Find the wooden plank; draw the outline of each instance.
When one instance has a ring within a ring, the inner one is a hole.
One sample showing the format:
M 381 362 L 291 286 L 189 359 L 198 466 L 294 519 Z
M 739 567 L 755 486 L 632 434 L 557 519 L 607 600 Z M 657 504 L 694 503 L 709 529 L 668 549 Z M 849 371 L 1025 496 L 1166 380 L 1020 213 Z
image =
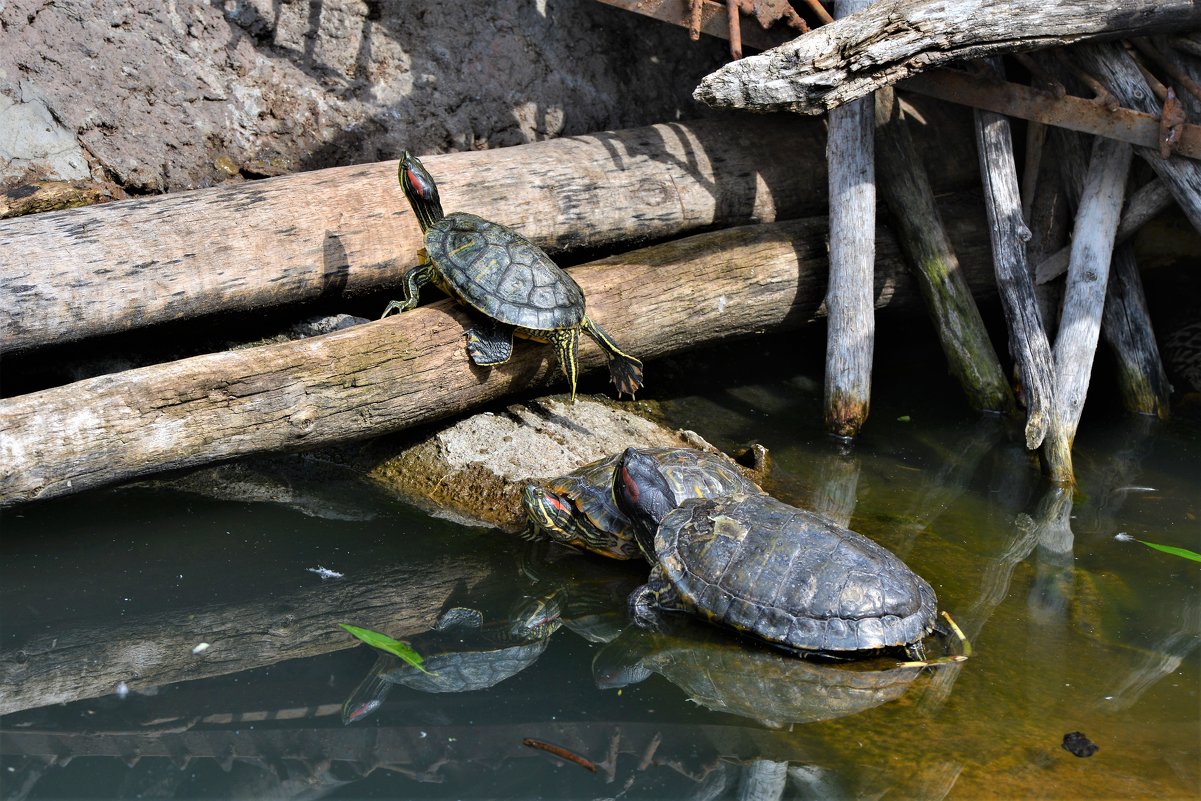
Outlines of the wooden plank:
M 489 370 L 472 366 L 465 352 L 462 333 L 473 321 L 466 311 L 445 300 L 379 321 L 304 340 L 213 354 L 107 375 L 0 401 L 0 506 L 57 496 L 158 471 L 269 451 L 294 450 L 382 434 L 453 415 L 506 394 L 563 382 L 551 348 L 519 340 L 512 362 Z M 800 326 L 817 316 L 826 281 L 826 223 L 820 218 L 780 224 L 743 227 L 702 234 L 571 269 L 589 299 L 589 313 L 633 353 L 645 360 L 718 341 Z M 881 232 L 875 280 L 877 305 L 897 304 L 917 298 L 890 238 Z M 957 197 L 949 223 L 966 263 L 986 262 L 983 237 L 971 215 L 979 206 Z M 581 368 L 601 367 L 605 355 L 590 345 L 581 348 Z M 647 387 L 660 385 L 654 366 L 647 363 Z M 988 292 L 989 280 L 972 284 Z
M 316 171 L 230 186 L 134 200 L 0 221 L 0 352 L 118 332 L 165 321 L 378 291 L 396 285 L 421 246 L 420 230 L 398 186 L 395 161 Z M 496 150 L 430 156 L 425 163 L 438 180 L 446 210 L 467 210 L 509 225 L 552 252 L 679 236 L 699 228 L 761 222 L 816 213 L 826 205 L 824 195 L 811 189 L 824 170 L 822 126 L 783 119 L 749 118 L 673 124 L 566 138 Z M 803 156 L 801 165 L 775 159 L 773 147 L 786 140 Z
M 816 29 L 773 50 L 726 65 L 703 79 L 693 96 L 714 107 L 766 111 L 785 110 L 816 115 L 929 68 L 955 60 L 967 60 L 1005 53 L 1060 46 L 1091 39 L 1193 28 L 1201 25 L 1201 5 L 1191 0 L 1022 0 L 948 3 L 943 0 L 880 0 L 865 10 Z

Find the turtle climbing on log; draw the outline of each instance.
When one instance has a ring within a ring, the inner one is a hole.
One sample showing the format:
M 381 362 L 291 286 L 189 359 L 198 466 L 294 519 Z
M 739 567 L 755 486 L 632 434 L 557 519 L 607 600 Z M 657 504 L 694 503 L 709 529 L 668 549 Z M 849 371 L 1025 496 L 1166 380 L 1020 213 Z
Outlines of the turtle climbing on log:
M 444 214 L 436 184 L 418 158 L 406 151 L 398 165 L 399 182 L 422 228 L 425 246 L 421 264 L 404 274 L 404 300 L 392 300 L 380 318 L 415 307 L 421 287 L 432 282 L 450 296 L 485 315 L 488 321 L 466 331 L 468 354 L 477 366 L 504 365 L 512 356 L 514 335 L 555 345 L 562 370 L 570 382 L 573 401 L 576 393 L 578 339 L 582 330 L 606 352 L 610 374 L 618 392 L 632 395 L 643 386 L 642 361 L 624 352 L 608 334 L 585 314 L 585 298 L 578 284 L 539 247 L 506 226 L 463 212 Z

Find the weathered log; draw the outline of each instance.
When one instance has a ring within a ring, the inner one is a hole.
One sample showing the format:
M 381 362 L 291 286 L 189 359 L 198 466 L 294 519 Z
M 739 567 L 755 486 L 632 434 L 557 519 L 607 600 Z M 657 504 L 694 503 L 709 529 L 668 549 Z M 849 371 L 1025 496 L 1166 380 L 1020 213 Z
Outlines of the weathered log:
M 1126 243 L 1140 229 L 1156 216 L 1170 208 L 1173 202 L 1171 192 L 1165 183 L 1157 178 L 1149 182 L 1132 193 L 1125 203 L 1116 235 L 1116 244 Z M 1037 284 L 1044 284 L 1067 272 L 1071 246 L 1066 246 L 1041 262 L 1036 269 L 1035 278 Z
M 927 68 L 953 61 L 1062 45 L 1102 37 L 1140 34 L 1201 26 L 1201 6 L 1191 0 L 1082 0 L 950 3 L 939 0 L 882 0 L 861 12 L 816 29 L 770 51 L 726 65 L 702 80 L 693 97 L 714 107 L 751 109 L 757 111 L 787 110 L 808 114 L 818 114 Z
M 1053 393 L 1053 370 L 1050 347 L 1046 337 L 1034 292 L 1032 276 L 1027 264 L 1025 243 L 1032 237 L 1022 218 L 1020 194 L 1008 120 L 994 113 L 976 110 L 978 156 L 984 184 L 997 282 L 1009 330 L 1010 348 L 1019 370 L 1027 413 L 1025 436 L 1027 448 L 1034 451 L 1042 443 L 1050 423 Z
M 474 368 L 464 351 L 462 333 L 473 318 L 450 301 L 440 301 L 403 314 L 310 339 L 201 356 L 100 377 L 0 401 L 0 505 L 56 496 L 157 471 L 261 452 L 298 449 L 381 434 L 456 414 L 506 393 L 561 381 L 552 349 L 520 341 L 510 364 L 492 369 Z M 817 315 L 826 280 L 825 221 L 813 219 L 775 225 L 751 226 L 698 235 L 572 269 L 572 274 L 589 296 L 589 311 L 631 352 L 648 359 L 729 338 L 799 326 Z M 876 280 L 878 306 L 916 299 L 890 237 L 881 233 Z M 985 262 L 984 240 L 970 216 L 978 206 L 959 195 L 944 212 L 966 265 Z M 605 357 L 597 348 L 585 347 L 580 355 L 583 369 L 599 366 Z M 987 292 L 991 282 L 972 279 L 973 288 Z M 657 387 L 653 367 L 647 371 L 648 388 Z
M 874 166 L 873 103 L 868 97 L 830 111 L 828 123 L 827 158 L 829 174 L 830 264 L 827 297 L 828 325 L 824 388 L 824 414 L 826 430 L 838 437 L 856 437 L 868 416 L 875 328 L 872 292 L 876 200 Z M 867 6 L 865 0 L 835 0 L 834 17 L 844 17 Z
M 1071 449 L 1087 392 L 1100 327 L 1112 253 L 1132 152 L 1128 144 L 1097 137 L 1094 145 L 1073 232 L 1072 252 L 1062 315 L 1054 349 L 1055 377 L 1053 414 L 1043 453 L 1051 481 L 1067 486 L 1074 484 Z
M 977 410 L 1010 413 L 1015 410 L 1013 396 L 938 212 L 926 170 L 915 148 L 899 102 L 890 87 L 876 93 L 877 164 L 881 178 L 881 194 L 891 212 L 891 222 L 897 229 L 898 242 L 930 312 L 951 372 L 962 388 L 971 407 Z
M 1063 146 L 1060 135 L 1064 131 L 1048 126 L 1042 126 L 1048 131 L 1043 144 L 1044 154 L 1041 158 L 1033 193 L 1033 199 L 1026 219 L 1032 235 L 1027 245 L 1028 263 L 1032 268 L 1043 261 L 1045 257 L 1068 244 L 1074 206 L 1069 207 L 1058 167 Z M 1039 284 L 1035 282 L 1034 291 L 1045 333 L 1050 341 L 1054 336 L 1062 293 L 1062 282 Z
M 0 221 L 0 351 L 64 342 L 170 320 L 374 291 L 396 283 L 421 246 L 421 232 L 398 186 L 395 161 L 310 172 L 230 186 Z M 445 208 L 470 211 L 510 225 L 543 247 L 556 251 L 678 236 L 700 228 L 762 222 L 817 213 L 826 205 L 823 193 L 812 191 L 824 171 L 821 125 L 793 120 L 748 119 L 678 123 L 559 139 L 502 149 L 428 157 L 426 164 L 439 183 Z M 790 164 L 774 157 L 774 146 L 788 140 L 805 161 Z
M 1117 244 L 1114 252 L 1104 307 L 1102 333 L 1114 353 L 1118 374 L 1117 379 L 1124 409 L 1134 414 L 1154 416 L 1165 419 L 1169 416 L 1171 388 L 1156 341 L 1132 244 Z
M 1081 67 L 1094 76 L 1125 106 L 1157 115 L 1161 113 L 1160 105 L 1150 87 L 1132 58 L 1118 43 L 1100 43 L 1074 48 L 1070 55 Z M 1157 149 L 1137 146 L 1136 151 L 1167 186 L 1176 202 L 1197 231 L 1201 232 L 1201 162 L 1177 157 L 1163 158 Z M 1195 7 L 1201 12 L 1201 3 Z
M 358 642 L 337 627 L 344 621 L 403 637 L 432 627 L 445 600 L 463 580 L 472 584 L 490 573 L 485 559 L 462 552 L 414 563 L 362 571 L 265 603 L 260 599 L 247 603 L 194 608 L 121 620 L 119 625 L 60 627 L 0 651 L 0 714 L 111 694 L 122 681 L 136 691 L 174 682 L 224 675 L 356 646 Z M 206 650 L 192 653 L 201 641 L 210 644 Z

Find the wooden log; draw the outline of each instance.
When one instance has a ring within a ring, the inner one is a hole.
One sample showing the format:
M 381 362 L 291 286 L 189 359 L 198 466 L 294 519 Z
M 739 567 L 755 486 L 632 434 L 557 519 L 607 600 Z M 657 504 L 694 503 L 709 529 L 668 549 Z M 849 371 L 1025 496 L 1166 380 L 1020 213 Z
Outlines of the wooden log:
M 964 3 L 939 0 L 882 0 L 863 11 L 814 30 L 772 50 L 728 65 L 703 78 L 693 97 L 714 107 L 766 111 L 785 110 L 814 115 L 855 99 L 922 70 L 954 60 L 966 60 L 1004 53 L 1058 46 L 1095 38 L 1139 34 L 1201 26 L 1201 6 L 1191 0 L 1064 0 L 1049 3 L 1044 0 L 1023 0 Z
M 916 150 L 900 104 L 891 87 L 876 92 L 876 150 L 882 196 L 891 213 L 891 223 L 896 228 L 898 241 L 935 325 L 950 371 L 959 383 L 973 409 L 1006 413 L 1015 411 L 1013 396 L 937 209 L 925 166 Z
M 1099 43 L 1075 48 L 1071 52 L 1071 58 L 1094 77 L 1124 105 L 1142 111 L 1159 115 L 1162 109 L 1151 88 L 1130 55 L 1117 43 Z M 1165 160 L 1155 148 L 1139 147 L 1135 150 L 1167 186 L 1174 199 L 1196 230 L 1201 231 L 1201 162 L 1174 156 Z
M 1164 182 L 1156 178 L 1133 192 L 1125 203 L 1115 240 L 1118 245 L 1129 241 L 1135 233 L 1154 218 L 1172 206 L 1173 202 L 1170 190 Z M 1070 254 L 1070 246 L 1065 246 L 1041 262 L 1036 269 L 1035 278 L 1037 284 L 1044 284 L 1066 273 Z
M 1045 152 L 1041 158 L 1033 192 L 1033 199 L 1026 217 L 1032 236 L 1027 245 L 1028 264 L 1032 267 L 1042 262 L 1046 257 L 1068 243 L 1074 205 L 1070 209 L 1058 166 L 1063 145 L 1059 136 L 1061 130 L 1043 126 L 1048 129 L 1043 146 Z M 1054 337 L 1062 294 L 1062 282 L 1042 284 L 1035 282 L 1034 290 L 1045 332 L 1049 340 Z
M 448 300 L 388 318 L 310 339 L 201 356 L 100 377 L 0 401 L 0 506 L 60 495 L 153 472 L 261 452 L 304 448 L 377 435 L 449 416 L 511 392 L 563 381 L 550 348 L 520 341 L 510 364 L 488 370 L 472 366 L 463 348 L 463 332 L 473 318 Z M 589 296 L 589 311 L 629 350 L 645 360 L 723 339 L 797 327 L 817 316 L 826 281 L 826 223 L 819 218 L 782 224 L 736 228 L 686 238 L 575 268 L 570 271 Z M 877 305 L 889 305 L 917 299 L 890 237 L 882 233 L 875 280 Z M 958 195 L 943 212 L 967 265 L 983 261 L 985 244 L 970 215 L 979 206 Z M 605 359 L 598 349 L 586 345 L 580 354 L 583 369 L 600 366 Z M 991 283 L 969 274 L 974 290 L 988 292 Z M 659 386 L 652 364 L 646 372 L 649 391 Z
M 260 598 L 252 602 L 186 609 L 120 620 L 120 625 L 63 627 L 24 640 L 19 647 L 0 650 L 0 714 L 108 695 L 123 681 L 133 690 L 148 689 L 174 682 L 224 675 L 357 646 L 358 642 L 337 627 L 344 621 L 403 638 L 432 627 L 444 602 L 463 581 L 474 583 L 490 573 L 485 560 L 464 552 L 412 563 L 368 570 L 263 603 Z M 203 641 L 210 647 L 194 654 L 192 650 Z
M 395 161 L 322 170 L 247 183 L 0 221 L 0 352 L 116 332 L 165 321 L 371 292 L 395 285 L 421 246 L 421 232 L 398 186 Z M 511 226 L 545 248 L 560 251 L 678 236 L 700 228 L 762 222 L 817 213 L 826 206 L 823 194 L 812 190 L 824 171 L 821 125 L 795 120 L 744 119 L 671 124 L 559 139 L 502 149 L 428 157 L 426 164 L 439 183 L 445 208 L 468 210 Z M 772 149 L 787 140 L 803 162 L 784 163 Z
M 1000 115 L 977 110 L 975 114 L 980 165 L 983 179 L 997 281 L 1009 331 L 1010 349 L 1019 370 L 1027 413 L 1025 436 L 1027 449 L 1034 450 L 1041 445 L 1050 422 L 1053 392 L 1053 378 L 1050 346 L 1044 332 L 1024 247 L 1032 235 L 1022 219 L 1020 194 L 1008 120 Z
M 1113 256 L 1102 321 L 1102 333 L 1114 352 L 1118 373 L 1117 379 L 1124 409 L 1133 414 L 1156 416 L 1165 419 L 1169 416 L 1171 388 L 1157 345 L 1132 244 L 1116 244 Z
M 874 263 L 875 205 L 873 106 L 871 98 L 864 98 L 831 111 L 828 123 L 827 158 L 829 173 L 830 223 L 830 264 L 827 296 L 828 326 L 824 387 L 824 417 L 827 431 L 839 437 L 854 438 L 868 417 L 875 327 L 871 279 Z M 834 17 L 843 17 L 867 6 L 864 0 L 835 0 Z
M 1066 486 L 1074 485 L 1071 449 L 1087 392 L 1100 327 L 1111 258 L 1132 151 L 1129 144 L 1098 138 L 1094 145 L 1073 232 L 1072 251 L 1061 321 L 1055 344 L 1055 378 L 1052 422 L 1044 446 L 1043 455 L 1051 481 Z

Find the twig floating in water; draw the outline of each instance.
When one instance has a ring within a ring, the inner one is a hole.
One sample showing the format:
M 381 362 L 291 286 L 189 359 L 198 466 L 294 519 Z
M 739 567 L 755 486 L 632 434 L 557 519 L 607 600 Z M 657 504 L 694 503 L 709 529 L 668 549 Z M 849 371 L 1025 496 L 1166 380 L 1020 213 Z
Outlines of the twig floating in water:
M 522 742 L 524 746 L 546 751 L 564 760 L 577 764 L 593 773 L 597 773 L 597 767 L 595 763 L 564 748 L 542 741 L 531 738 L 524 738 Z

